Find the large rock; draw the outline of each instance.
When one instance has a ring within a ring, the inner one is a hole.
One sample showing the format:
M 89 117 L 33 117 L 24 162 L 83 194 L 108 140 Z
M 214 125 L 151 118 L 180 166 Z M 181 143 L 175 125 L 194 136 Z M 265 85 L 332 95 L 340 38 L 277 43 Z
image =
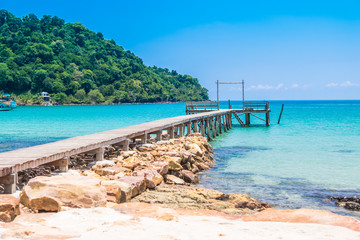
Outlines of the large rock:
M 136 167 L 140 165 L 141 165 L 141 160 L 139 158 L 132 156 L 127 158 L 122 162 L 122 166 L 129 169 L 133 170 Z
M 101 161 L 97 161 L 95 165 L 94 164 L 93 169 L 95 169 L 107 167 L 114 166 L 116 164 L 115 161 L 109 160 L 103 160 Z
M 102 184 L 106 189 L 108 197 L 107 196 L 108 201 L 118 203 L 122 203 L 127 201 L 131 199 L 132 197 L 133 188 L 134 188 L 131 184 L 124 182 L 123 182 L 116 180 L 106 180 L 101 182 L 101 186 Z
M 23 189 L 20 195 L 20 200 L 23 205 L 36 211 L 60 211 L 62 207 L 81 208 L 86 208 L 102 206 L 106 206 L 106 189 L 100 184 L 100 180 L 96 178 L 72 175 L 57 175 L 59 176 L 47 177 L 38 177 L 31 179 L 27 185 Z
M 353 197 L 330 197 L 331 200 L 335 200 L 336 201 L 335 204 L 340 207 L 344 207 L 346 209 L 356 211 L 360 211 L 360 198 L 355 196 Z
M 18 215 L 20 215 L 19 203 L 19 199 L 16 198 L 10 195 L 6 195 L 2 194 L 1 196 L 0 194 L 0 221 L 6 222 L 10 222 L 14 220 L 14 218 Z
M 194 143 L 189 143 L 191 144 L 185 144 L 185 149 L 189 151 L 189 152 L 198 156 L 202 156 L 203 152 L 201 148 L 199 147 L 200 146 Z
M 131 202 L 140 202 L 155 203 L 163 207 L 191 209 L 193 210 L 198 209 L 204 209 L 215 210 L 234 215 L 252 214 L 265 209 L 264 204 L 252 198 L 245 194 L 227 194 L 214 190 L 193 187 L 182 185 L 175 185 L 161 184 L 151 191 L 147 191 L 131 200 Z M 238 204 L 245 201 L 253 203 L 260 207 L 256 208 L 249 208 L 245 206 L 245 208 L 239 208 Z
M 166 182 L 168 184 L 183 185 L 185 184 L 184 180 L 177 177 L 173 175 L 168 174 L 168 175 L 165 176 Z
M 108 167 L 97 169 L 96 168 L 95 173 L 101 176 L 105 176 L 114 175 L 121 173 L 123 173 L 125 175 L 130 173 L 131 172 L 130 169 L 124 167 L 118 166 L 117 165 L 115 166 Z
M 152 162 L 152 167 L 156 169 L 160 175 L 163 175 L 167 174 L 168 170 L 169 170 L 168 166 L 168 162 L 154 162 L 153 164 Z
M 135 168 L 134 173 L 138 176 L 142 176 L 145 178 L 147 187 L 151 189 L 153 189 L 163 181 L 163 178 L 154 168 L 150 167 L 144 168 L 140 167 L 136 167 L 138 168 Z
M 147 186 L 146 185 L 146 181 L 144 177 L 142 176 L 125 176 L 116 180 L 117 181 L 118 181 L 131 187 L 131 197 L 133 197 L 145 191 Z
M 179 158 L 171 158 L 168 163 L 168 170 L 175 171 L 181 171 L 183 169 L 179 162 L 176 160 L 180 159 L 181 162 L 181 159 Z
M 181 172 L 184 180 L 185 182 L 194 184 L 198 184 L 199 182 L 198 176 L 192 172 L 188 170 L 182 170 Z

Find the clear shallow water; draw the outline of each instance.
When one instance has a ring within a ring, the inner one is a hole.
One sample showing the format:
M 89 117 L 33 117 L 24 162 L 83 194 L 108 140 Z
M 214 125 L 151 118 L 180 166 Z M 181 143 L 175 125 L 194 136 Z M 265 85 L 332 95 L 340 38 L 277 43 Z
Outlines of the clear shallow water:
M 54 106 L 50 107 L 40 106 L 33 106 L 19 107 L 14 110 L 7 112 L 0 112 L 0 124 L 1 128 L 0 135 L 0 152 L 21 148 L 59 140 L 71 137 L 79 136 L 133 125 L 164 118 L 177 116 L 185 114 L 185 103 L 174 103 L 172 104 L 149 104 L 127 105 L 97 105 L 75 106 Z
M 244 192 L 256 198 L 270 203 L 276 208 L 298 208 L 303 207 L 324 209 L 343 214 L 348 214 L 360 218 L 359 214 L 336 207 L 333 203 L 324 201 L 330 196 L 344 195 L 349 196 L 360 195 L 360 101 L 276 101 L 271 103 L 271 128 L 260 125 L 247 128 L 236 127 L 213 142 L 215 157 L 218 161 L 215 167 L 202 175 L 200 181 L 202 186 L 228 192 Z M 276 124 L 280 111 L 281 103 L 285 103 L 284 111 L 280 125 Z M 251 123 L 262 123 L 258 120 Z
M 358 214 L 337 207 L 332 203 L 323 201 L 331 195 L 360 195 L 360 101 L 274 101 L 270 103 L 271 111 L 271 126 L 267 127 L 258 119 L 252 117 L 252 128 L 242 128 L 235 125 L 232 130 L 218 137 L 211 143 L 214 147 L 215 157 L 218 161 L 215 168 L 201 175 L 201 186 L 220 190 L 226 192 L 242 192 L 247 193 L 253 197 L 270 203 L 276 208 L 298 208 L 303 207 L 324 209 L 343 214 L 348 214 L 360 218 Z M 176 103 L 174 104 L 73 106 L 35 107 L 19 107 L 15 110 L 8 112 L 0 112 L 0 152 L 21 148 L 81 135 L 123 127 L 163 118 L 181 115 L 185 114 L 185 103 Z M 286 104 L 280 125 L 276 125 L 282 102 Z M 233 108 L 241 107 L 240 102 L 232 102 Z M 227 107 L 227 102 L 222 102 L 223 107 Z

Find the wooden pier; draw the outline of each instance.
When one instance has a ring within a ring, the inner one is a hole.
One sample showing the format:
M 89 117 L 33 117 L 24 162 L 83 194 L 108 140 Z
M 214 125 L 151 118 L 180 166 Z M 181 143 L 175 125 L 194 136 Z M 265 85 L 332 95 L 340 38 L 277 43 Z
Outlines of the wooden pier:
M 242 127 L 250 126 L 251 122 L 251 116 L 259 119 L 265 122 L 266 126 L 270 126 L 270 112 L 271 112 L 268 101 L 243 101 L 243 108 L 239 109 L 234 109 L 233 110 L 229 99 L 229 109 L 231 113 L 230 116 L 234 116 Z M 219 102 L 206 101 L 208 102 L 186 102 L 186 114 L 188 115 L 206 112 L 210 112 L 219 110 Z M 258 116 L 258 114 L 265 114 L 265 119 Z
M 17 172 L 43 165 L 51 165 L 59 167 L 60 171 L 67 171 L 70 157 L 77 154 L 86 153 L 96 154 L 96 160 L 103 160 L 105 147 L 112 145 L 118 145 L 124 150 L 129 150 L 129 145 L 138 142 L 147 143 L 152 134 L 158 141 L 162 140 L 162 135 L 165 130 L 170 138 L 181 137 L 189 134 L 193 132 L 198 132 L 205 136 L 210 140 L 232 128 L 232 120 L 233 109 L 220 110 L 214 109 L 210 111 L 205 111 L 195 114 L 163 119 L 113 130 L 82 136 L 67 139 L 51 143 L 0 153 L 0 184 L 4 184 L 5 188 L 5 193 L 14 193 L 16 190 L 17 176 Z

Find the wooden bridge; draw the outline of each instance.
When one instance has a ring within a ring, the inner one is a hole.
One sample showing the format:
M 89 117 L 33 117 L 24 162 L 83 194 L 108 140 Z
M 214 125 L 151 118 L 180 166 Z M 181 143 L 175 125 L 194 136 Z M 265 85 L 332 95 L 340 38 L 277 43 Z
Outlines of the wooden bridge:
M 0 184 L 4 184 L 5 188 L 5 193 L 12 193 L 16 191 L 17 176 L 17 172 L 43 165 L 51 165 L 59 167 L 60 171 L 67 171 L 70 157 L 71 156 L 83 153 L 89 153 L 96 154 L 96 160 L 102 160 L 104 155 L 104 148 L 110 145 L 119 145 L 124 150 L 129 150 L 129 145 L 137 142 L 146 143 L 152 134 L 158 141 L 162 140 L 163 131 L 166 131 L 170 138 L 180 137 L 197 131 L 210 140 L 232 128 L 232 114 L 235 111 L 231 109 L 220 110 L 214 109 L 215 110 L 190 115 L 168 118 L 136 125 L 108 131 L 82 136 L 67 139 L 51 143 L 0 153 Z

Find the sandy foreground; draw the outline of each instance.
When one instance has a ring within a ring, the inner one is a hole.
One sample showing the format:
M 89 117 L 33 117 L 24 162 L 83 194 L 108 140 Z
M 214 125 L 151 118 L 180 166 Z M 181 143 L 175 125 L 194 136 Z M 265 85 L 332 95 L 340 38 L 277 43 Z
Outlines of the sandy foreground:
M 354 231 L 344 227 L 309 223 L 260 222 L 245 222 L 241 218 L 211 211 L 200 211 L 192 212 L 188 210 L 184 211 L 158 207 L 148 204 L 131 204 L 85 209 L 73 209 L 56 213 L 23 214 L 17 217 L 13 223 L 4 223 L 0 225 L 0 239 L 204 239 L 208 240 L 213 239 L 264 239 L 268 240 L 275 239 L 322 239 L 326 240 L 337 239 L 360 239 L 360 232 Z

